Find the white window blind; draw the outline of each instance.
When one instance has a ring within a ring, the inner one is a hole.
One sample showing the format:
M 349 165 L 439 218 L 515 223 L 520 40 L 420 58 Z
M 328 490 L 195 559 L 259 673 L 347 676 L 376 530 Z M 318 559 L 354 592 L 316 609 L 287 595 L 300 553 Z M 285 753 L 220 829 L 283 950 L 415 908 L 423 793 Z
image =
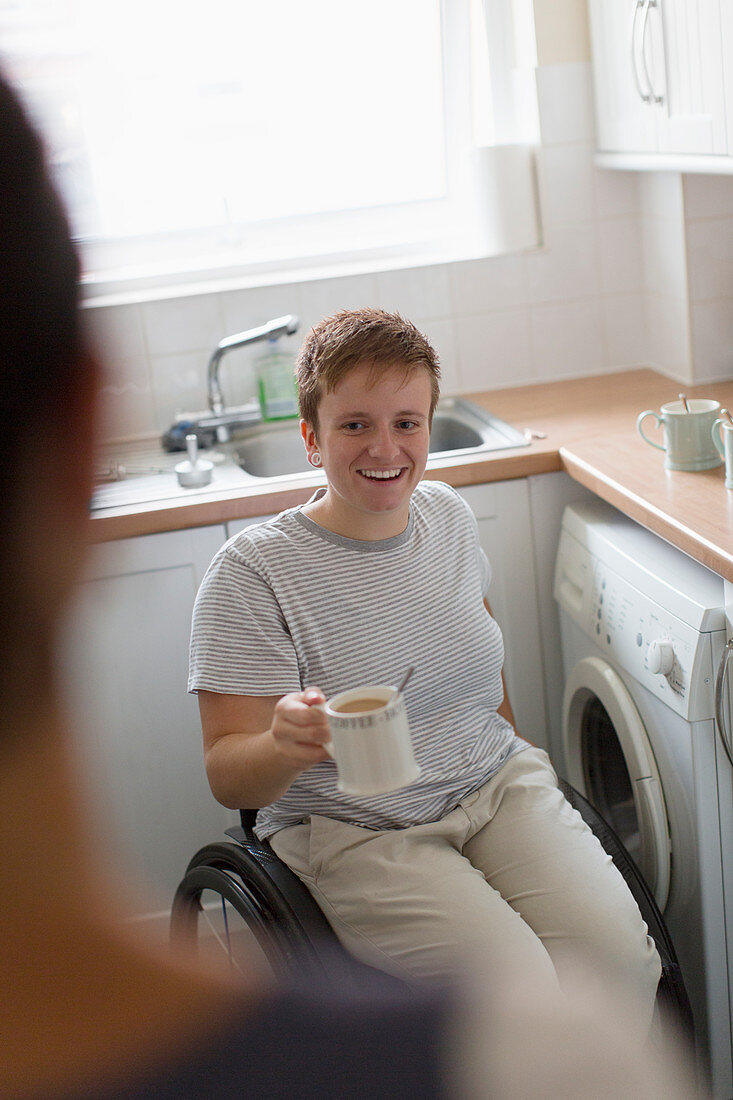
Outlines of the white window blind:
M 47 138 L 53 165 L 81 245 L 87 283 L 100 288 L 159 284 L 226 273 L 264 273 L 301 267 L 436 257 L 467 247 L 475 230 L 475 147 L 504 139 L 511 120 L 512 42 L 511 0 L 369 0 L 369 4 L 331 0 L 209 0 L 204 4 L 185 0 L 0 0 L 0 58 L 21 87 Z

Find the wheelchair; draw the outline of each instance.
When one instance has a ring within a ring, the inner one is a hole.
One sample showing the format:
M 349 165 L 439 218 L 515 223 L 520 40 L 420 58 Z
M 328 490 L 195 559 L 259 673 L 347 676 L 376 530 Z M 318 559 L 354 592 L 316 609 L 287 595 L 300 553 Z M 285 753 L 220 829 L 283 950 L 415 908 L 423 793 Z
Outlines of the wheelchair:
M 218 926 L 212 933 L 233 970 L 238 966 L 235 921 L 249 934 L 245 948 L 250 965 L 252 942 L 257 944 L 269 968 L 279 975 L 327 972 L 334 959 L 348 960 L 349 956 L 309 891 L 295 874 L 278 858 L 267 841 L 260 841 L 254 833 L 256 810 L 241 810 L 241 824 L 225 831 L 231 840 L 209 844 L 200 849 L 191 860 L 175 894 L 171 914 L 171 945 L 178 951 L 195 954 L 204 930 L 204 919 L 216 914 Z M 563 779 L 558 782 L 567 800 L 579 812 L 621 872 L 635 899 L 660 955 L 662 971 L 657 993 L 657 1011 L 661 1020 L 694 1052 L 694 1033 L 692 1011 L 675 950 L 653 895 L 618 836 L 590 803 Z M 214 900 L 206 904 L 204 899 L 211 895 Z

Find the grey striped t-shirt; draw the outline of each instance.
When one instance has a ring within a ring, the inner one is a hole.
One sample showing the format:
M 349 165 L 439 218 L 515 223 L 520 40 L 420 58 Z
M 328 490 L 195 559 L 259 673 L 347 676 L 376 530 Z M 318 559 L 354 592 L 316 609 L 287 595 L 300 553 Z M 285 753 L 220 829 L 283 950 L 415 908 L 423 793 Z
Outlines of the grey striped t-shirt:
M 264 837 L 315 813 L 378 829 L 400 828 L 442 817 L 466 795 L 485 783 L 511 754 L 527 746 L 496 711 L 502 700 L 503 639 L 498 625 L 487 613 L 483 604 L 490 577 L 490 566 L 480 546 L 475 518 L 462 498 L 448 485 L 424 480 L 412 494 L 408 527 L 398 536 L 377 542 L 353 540 L 331 533 L 294 508 L 237 534 L 217 553 L 202 582 L 194 608 L 189 689 L 258 696 L 280 695 L 316 685 L 328 696 L 363 683 L 397 683 L 409 664 L 416 668 L 406 692 L 407 710 L 421 776 L 407 788 L 374 797 L 351 797 L 336 789 L 336 765 L 329 760 L 304 771 L 281 798 L 258 813 L 257 832 Z

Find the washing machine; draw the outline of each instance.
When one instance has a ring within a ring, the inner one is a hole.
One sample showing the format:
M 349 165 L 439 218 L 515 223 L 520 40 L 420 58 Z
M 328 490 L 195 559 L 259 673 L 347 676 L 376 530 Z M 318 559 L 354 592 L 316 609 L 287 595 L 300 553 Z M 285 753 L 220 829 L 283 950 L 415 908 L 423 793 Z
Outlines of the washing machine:
M 693 1009 L 701 1074 L 715 1097 L 733 1097 L 730 988 L 723 865 L 733 834 L 721 828 L 720 792 L 730 791 L 731 764 L 714 721 L 716 673 L 726 650 L 724 596 L 722 579 L 599 499 L 568 506 L 564 511 L 555 569 L 554 596 L 558 604 L 565 683 L 561 753 L 555 753 L 555 767 L 592 802 L 621 838 L 652 888 L 676 948 Z M 726 807 L 722 821 L 726 827 L 730 816 Z

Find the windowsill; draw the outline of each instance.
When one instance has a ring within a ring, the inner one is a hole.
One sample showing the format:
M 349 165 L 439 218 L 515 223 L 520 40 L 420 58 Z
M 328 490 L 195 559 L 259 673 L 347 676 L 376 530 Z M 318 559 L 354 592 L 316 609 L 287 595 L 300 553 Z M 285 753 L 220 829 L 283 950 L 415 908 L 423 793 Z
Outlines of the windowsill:
M 337 278 L 440 265 L 488 258 L 506 253 L 505 249 L 490 251 L 486 247 L 467 247 L 421 252 L 400 252 L 390 256 L 356 257 L 337 262 L 305 264 L 252 273 L 230 268 L 211 269 L 198 275 L 190 272 L 165 276 L 136 278 L 112 277 L 84 279 L 82 285 L 82 308 L 99 308 L 138 304 L 147 302 Z M 541 246 L 541 241 L 537 240 L 513 251 L 531 251 Z

